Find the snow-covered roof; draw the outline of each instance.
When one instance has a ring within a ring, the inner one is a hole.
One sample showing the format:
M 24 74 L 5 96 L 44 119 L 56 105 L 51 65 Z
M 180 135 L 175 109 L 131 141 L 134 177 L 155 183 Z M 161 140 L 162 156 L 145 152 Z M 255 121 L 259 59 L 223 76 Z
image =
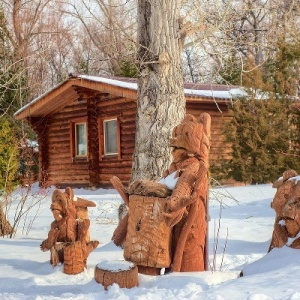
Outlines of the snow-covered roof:
M 186 95 L 191 95 L 207 97 L 216 98 L 226 99 L 230 99 L 240 97 L 245 97 L 247 94 L 243 88 L 224 85 L 220 85 L 200 84 L 194 83 L 191 88 L 185 88 L 184 91 Z M 105 83 L 116 86 L 133 90 L 137 90 L 137 82 L 126 78 L 122 78 L 122 80 L 118 80 L 113 78 L 108 78 L 95 76 L 83 75 L 78 75 L 78 78 L 86 79 L 92 81 Z M 216 89 L 214 87 L 221 87 L 223 90 Z M 190 84 L 184 84 L 187 85 L 192 85 Z
M 105 87 L 105 92 L 113 93 L 110 89 L 118 87 L 123 89 L 122 96 L 136 98 L 137 84 L 137 80 L 132 78 L 95 76 L 71 74 L 69 79 L 55 86 L 54 87 L 30 102 L 17 111 L 14 115 L 17 119 L 21 119 L 25 117 L 31 116 L 39 110 L 52 111 L 48 104 L 55 98 L 57 102 L 68 101 L 60 99 L 63 97 L 58 98 L 60 94 L 64 92 L 69 93 L 74 92 L 74 86 L 84 86 L 84 83 L 88 82 L 92 84 L 97 83 L 102 83 Z M 186 96 L 198 98 L 198 97 L 205 98 L 222 99 L 226 100 L 246 96 L 246 92 L 243 88 L 234 86 L 225 85 L 190 83 L 184 83 L 184 91 Z M 63 106 L 63 103 L 59 104 Z M 53 102 L 51 102 L 52 106 Z

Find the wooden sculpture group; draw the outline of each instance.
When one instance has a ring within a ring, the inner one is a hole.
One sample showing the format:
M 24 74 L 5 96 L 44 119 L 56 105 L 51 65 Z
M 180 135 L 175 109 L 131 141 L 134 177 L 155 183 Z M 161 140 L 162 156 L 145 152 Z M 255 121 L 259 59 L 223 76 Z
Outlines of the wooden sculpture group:
M 210 143 L 210 132 L 211 120 L 209 114 L 203 113 L 198 120 L 193 115 L 187 115 L 180 125 L 174 128 L 170 142 L 173 160 L 170 166 L 164 173 L 165 180 L 158 182 L 145 180 L 134 182 L 126 190 L 116 177 L 112 178 L 113 185 L 119 192 L 128 207 L 128 215 L 121 220 L 113 235 L 112 239 L 116 245 L 124 247 L 124 258 L 135 263 L 140 273 L 155 275 L 160 274 L 162 267 L 169 271 L 203 271 L 206 267 L 206 248 L 207 214 L 208 162 Z M 173 190 L 162 182 L 168 182 L 168 176 L 176 182 Z
M 135 181 L 125 188 L 117 177 L 113 177 L 111 181 L 125 203 L 127 214 L 121 219 L 112 236 L 112 241 L 124 249 L 123 255 L 129 266 L 128 270 L 120 271 L 110 271 L 101 264 L 97 265 L 95 269 L 95 280 L 106 288 L 113 283 L 117 283 L 122 287 L 129 288 L 138 285 L 137 272 L 152 275 L 160 275 L 163 269 L 167 272 L 205 271 L 206 267 L 207 204 L 208 180 L 211 117 L 204 112 L 198 119 L 191 115 L 187 115 L 181 123 L 174 128 L 170 142 L 173 160 L 160 181 L 143 180 Z M 71 188 L 66 188 L 65 193 L 58 190 L 54 191 L 52 198 L 51 210 L 54 218 L 47 239 L 41 243 L 41 250 L 45 251 L 50 250 L 51 254 L 50 262 L 54 266 L 60 262 L 64 264 L 64 272 L 68 274 L 76 274 L 83 271 L 86 266 L 87 257 L 91 251 L 97 247 L 99 241 L 90 241 L 89 234 L 89 222 L 87 208 L 95 206 L 93 202 L 75 197 Z M 294 170 L 290 170 L 283 173 L 283 177 L 276 181 L 273 186 L 278 189 L 271 205 L 276 213 L 275 224 L 269 251 L 276 247 L 287 245 L 300 250 L 300 178 Z
M 113 235 L 112 239 L 115 244 L 124 248 L 124 259 L 133 264 L 136 278 L 138 272 L 151 275 L 159 275 L 163 267 L 167 272 L 174 271 L 202 271 L 206 269 L 206 251 L 207 213 L 208 166 L 208 160 L 210 144 L 210 132 L 211 120 L 209 114 L 203 113 L 198 120 L 193 115 L 187 115 L 180 125 L 174 128 L 170 142 L 173 160 L 160 182 L 146 180 L 134 182 L 126 189 L 116 176 L 111 179 L 112 183 L 117 190 L 128 207 L 128 212 L 118 225 Z M 63 192 L 57 190 L 53 192 L 51 208 L 55 220 L 52 222 L 48 237 L 41 245 L 41 250 L 45 251 L 50 250 L 51 254 L 50 262 L 54 266 L 60 262 L 64 264 L 64 272 L 68 274 L 76 274 L 82 271 L 85 266 L 88 255 L 98 245 L 98 241 L 89 241 L 89 227 L 90 223 L 87 213 L 87 207 L 96 206 L 93 202 L 74 197 L 72 189 L 68 188 Z M 105 283 L 105 270 L 100 274 L 95 267 L 95 281 L 102 283 L 106 289 L 109 283 Z M 121 286 L 130 287 L 137 285 L 137 281 L 130 279 L 124 281 L 124 276 L 115 283 L 126 282 Z

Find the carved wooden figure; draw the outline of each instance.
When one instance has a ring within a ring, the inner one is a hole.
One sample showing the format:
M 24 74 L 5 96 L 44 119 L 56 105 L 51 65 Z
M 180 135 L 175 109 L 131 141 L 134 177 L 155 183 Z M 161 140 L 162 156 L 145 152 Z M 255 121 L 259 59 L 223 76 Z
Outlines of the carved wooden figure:
M 276 247 L 281 247 L 287 244 L 289 239 L 289 247 L 300 249 L 300 240 L 297 236 L 300 231 L 300 183 L 296 171 L 292 170 L 287 170 L 289 171 L 284 172 L 282 177 L 273 184 L 273 187 L 277 188 L 277 191 L 271 204 L 271 207 L 275 210 L 276 214 L 273 233 L 269 251 Z
M 116 245 L 124 245 L 124 258 L 137 264 L 140 273 L 155 275 L 160 274 L 160 268 L 166 268 L 175 271 L 202 271 L 206 269 L 206 248 L 207 214 L 208 169 L 209 165 L 208 159 L 210 144 L 210 131 L 211 119 L 208 114 L 202 113 L 197 121 L 193 115 L 187 115 L 180 125 L 174 128 L 170 144 L 172 148 L 173 161 L 160 182 L 149 181 L 145 180 L 132 183 L 126 192 L 116 177 L 112 178 L 112 183 L 119 192 L 129 209 L 128 216 L 121 220 L 113 235 L 112 239 Z M 167 186 L 169 176 L 173 177 L 176 182 L 175 187 Z
M 50 207 L 55 220 L 51 224 L 51 228 L 48 234 L 48 238 L 42 242 L 40 247 L 42 251 L 46 251 L 50 250 L 50 263 L 55 267 L 59 262 L 64 263 L 64 272 L 67 274 L 76 274 L 82 272 L 86 266 L 87 257 L 98 245 L 99 241 L 90 241 L 89 233 L 90 221 L 88 217 L 87 207 L 95 207 L 95 203 L 84 199 L 75 197 L 72 188 L 66 188 L 64 193 L 59 190 L 55 190 L 52 195 L 52 203 Z

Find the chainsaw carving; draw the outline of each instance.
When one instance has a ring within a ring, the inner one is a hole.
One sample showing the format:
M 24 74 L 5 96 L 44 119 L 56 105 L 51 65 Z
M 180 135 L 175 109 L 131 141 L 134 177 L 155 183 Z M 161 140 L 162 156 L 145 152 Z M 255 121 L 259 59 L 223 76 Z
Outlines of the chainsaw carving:
M 119 192 L 128 208 L 129 213 L 120 222 L 113 235 L 112 239 L 116 245 L 124 245 L 124 259 L 134 262 L 138 267 L 140 273 L 155 275 L 160 274 L 160 269 L 165 268 L 174 271 L 203 271 L 206 267 L 206 249 L 207 215 L 208 161 L 210 142 L 210 131 L 211 119 L 208 114 L 202 113 L 197 121 L 193 115 L 187 115 L 180 125 L 174 128 L 170 142 L 172 149 L 173 162 L 164 174 L 164 178 L 159 182 L 144 180 L 133 182 L 126 191 L 116 176 L 111 179 L 112 183 Z M 169 185 L 170 181 L 174 186 Z
M 52 197 L 52 203 L 50 207 L 55 220 L 51 224 L 51 228 L 48 234 L 48 238 L 41 243 L 40 247 L 42 251 L 46 251 L 50 250 L 51 254 L 50 263 L 55 267 L 59 262 L 64 263 L 64 273 L 69 274 L 76 274 L 82 272 L 86 266 L 87 257 L 98 245 L 99 241 L 90 241 L 89 232 L 90 221 L 88 218 L 88 214 L 87 207 L 95 207 L 95 203 L 84 199 L 75 197 L 72 188 L 66 188 L 64 192 L 57 190 L 54 191 Z
M 277 180 L 272 186 L 278 189 L 270 206 L 275 210 L 276 214 L 274 228 L 272 236 L 271 245 L 270 243 L 269 251 L 276 247 L 281 247 L 287 245 L 293 248 L 300 249 L 300 239 L 299 235 L 300 229 L 300 184 L 299 180 L 300 178 L 294 170 L 290 170 L 283 173 L 283 177 Z

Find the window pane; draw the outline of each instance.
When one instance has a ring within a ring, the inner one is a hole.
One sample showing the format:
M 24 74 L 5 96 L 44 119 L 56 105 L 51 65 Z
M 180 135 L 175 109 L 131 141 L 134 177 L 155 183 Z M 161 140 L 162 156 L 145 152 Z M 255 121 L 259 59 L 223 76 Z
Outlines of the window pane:
M 114 154 L 118 153 L 117 133 L 117 120 L 111 120 L 107 121 L 104 121 L 104 146 L 105 154 Z
M 82 124 L 76 124 L 75 127 L 75 134 L 76 140 L 75 138 L 76 155 L 79 156 L 86 156 L 87 154 L 87 143 L 86 128 L 86 124 L 84 123 L 80 123 Z

